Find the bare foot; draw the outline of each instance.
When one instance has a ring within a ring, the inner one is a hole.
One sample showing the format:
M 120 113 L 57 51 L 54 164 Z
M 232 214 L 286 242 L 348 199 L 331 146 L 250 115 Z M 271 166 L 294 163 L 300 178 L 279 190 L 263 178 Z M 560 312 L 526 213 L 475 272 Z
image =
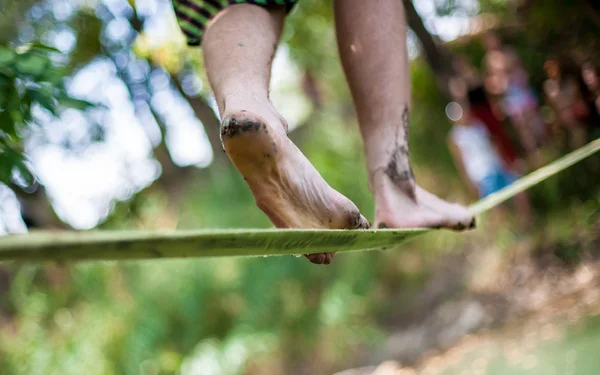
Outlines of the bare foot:
M 470 229 L 475 227 L 475 219 L 473 214 L 466 208 L 460 205 L 444 201 L 411 182 L 406 182 L 401 186 L 391 181 L 385 174 L 381 174 L 376 180 L 373 187 L 375 194 L 376 208 L 375 221 L 377 228 L 446 228 L 456 230 Z
M 222 123 L 221 137 L 225 151 L 247 183 L 253 194 L 257 205 L 269 218 L 274 225 L 279 228 L 369 229 L 369 223 L 359 212 L 358 208 L 347 198 L 330 187 L 297 147 L 288 139 L 284 121 L 277 122 L 272 112 L 268 114 L 269 122 L 250 111 L 240 110 L 227 113 Z M 330 264 L 334 253 L 305 254 L 311 262 L 321 264 Z

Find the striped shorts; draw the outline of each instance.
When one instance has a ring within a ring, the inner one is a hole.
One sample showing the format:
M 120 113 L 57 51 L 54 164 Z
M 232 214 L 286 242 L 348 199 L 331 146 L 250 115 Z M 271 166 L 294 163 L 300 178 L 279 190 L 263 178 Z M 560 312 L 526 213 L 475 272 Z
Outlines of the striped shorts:
M 298 0 L 172 0 L 175 12 L 179 26 L 186 37 L 188 45 L 192 46 L 196 46 L 200 45 L 205 28 L 209 21 L 221 10 L 230 5 L 244 3 L 253 4 L 262 6 L 285 5 L 288 13 Z

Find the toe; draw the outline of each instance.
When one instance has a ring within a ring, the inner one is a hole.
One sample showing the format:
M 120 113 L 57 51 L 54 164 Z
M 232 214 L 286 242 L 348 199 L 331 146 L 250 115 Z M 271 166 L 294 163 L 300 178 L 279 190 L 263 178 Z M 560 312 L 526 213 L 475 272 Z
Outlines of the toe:
M 345 213 L 342 221 L 340 226 L 334 226 L 330 228 L 334 229 L 338 228 L 341 229 L 369 229 L 371 225 L 367 219 L 356 209 L 346 213 Z
M 362 215 L 360 215 L 359 223 L 357 227 L 357 229 L 368 229 L 372 226 L 371 225 L 367 219 Z
M 464 224 L 464 229 L 474 229 L 476 226 L 476 219 L 473 213 L 463 206 L 462 208 L 464 211 L 464 219 L 462 220 L 463 226 Z
M 378 221 L 377 228 L 380 229 L 386 229 L 388 228 L 388 224 L 386 222 L 380 221 L 379 223 Z
M 469 229 L 475 229 L 477 226 L 476 218 L 474 217 L 473 217 L 471 222 L 468 228 Z
M 317 264 L 330 264 L 335 255 L 335 253 L 318 253 L 314 254 L 307 254 L 303 255 L 312 263 Z
M 476 220 L 474 216 L 469 212 L 467 212 L 463 215 L 457 220 L 452 223 L 451 228 L 458 231 L 463 231 L 469 229 L 474 229 L 476 226 Z
M 320 260 L 322 254 L 305 254 L 304 256 L 312 263 L 319 264 L 321 263 Z

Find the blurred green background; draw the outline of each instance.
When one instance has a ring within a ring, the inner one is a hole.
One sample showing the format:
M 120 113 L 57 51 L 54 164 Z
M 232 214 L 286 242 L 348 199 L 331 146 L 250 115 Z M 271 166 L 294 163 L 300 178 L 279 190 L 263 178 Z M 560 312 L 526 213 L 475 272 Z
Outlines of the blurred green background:
M 330 267 L 318 267 L 295 257 L 56 264 L 0 264 L 0 374 L 329 374 L 356 367 L 355 374 L 438 373 L 488 373 L 478 354 L 453 361 L 440 361 L 469 333 L 502 347 L 502 333 L 509 330 L 507 323 L 534 311 L 568 332 L 535 353 L 536 360 L 527 362 L 527 373 L 550 374 L 542 364 L 574 350 L 582 364 L 563 371 L 558 363 L 556 374 L 596 374 L 600 364 L 593 348 L 598 348 L 599 294 L 583 292 L 598 290 L 600 229 L 600 159 L 593 157 L 530 190 L 536 219 L 531 231 L 521 231 L 512 213 L 489 213 L 474 232 L 460 235 L 442 232 L 426 236 L 394 250 L 340 255 Z M 0 234 L 39 230 L 241 228 L 271 227 L 219 145 L 218 118 L 204 73 L 200 49 L 188 48 L 177 27 L 170 3 L 163 0 L 0 0 Z M 558 58 L 577 67 L 586 62 L 600 67 L 600 11 L 594 1 L 435 0 L 406 2 L 411 30 L 408 35 L 412 80 L 411 147 L 415 173 L 420 184 L 446 199 L 471 203 L 447 150 L 446 137 L 451 125 L 445 114 L 451 55 L 463 54 L 479 69 L 483 55 L 482 34 L 494 28 L 519 54 L 540 97 L 546 58 Z M 373 211 L 357 124 L 337 54 L 330 1 L 301 0 L 289 17 L 274 65 L 272 97 L 293 130 L 290 135 L 332 187 L 349 197 L 371 220 Z M 549 161 L 568 151 L 565 133 L 557 130 L 542 151 Z M 493 373 L 522 373 L 507 350 L 490 351 L 500 369 Z M 397 369 L 385 373 L 376 366 L 387 359 L 397 361 Z M 546 121 L 555 121 L 550 108 L 542 107 Z M 573 319 L 560 319 L 565 312 Z

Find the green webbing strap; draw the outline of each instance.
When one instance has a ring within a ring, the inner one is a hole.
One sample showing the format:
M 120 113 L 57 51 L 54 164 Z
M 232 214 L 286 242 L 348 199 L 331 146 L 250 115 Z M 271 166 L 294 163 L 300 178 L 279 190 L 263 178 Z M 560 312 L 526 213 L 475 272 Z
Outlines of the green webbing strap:
M 40 261 L 45 260 L 65 261 L 84 260 L 111 260 L 231 256 L 256 256 L 289 255 L 335 251 L 340 252 L 385 249 L 399 244 L 417 235 L 430 231 L 430 229 L 333 230 L 291 229 L 244 229 L 242 230 L 197 230 L 164 232 L 156 231 L 134 231 L 38 232 L 25 235 L 13 235 L 0 238 L 0 260 Z M 600 150 L 600 138 L 522 178 L 511 185 L 481 200 L 469 207 L 478 215 L 490 209 Z

